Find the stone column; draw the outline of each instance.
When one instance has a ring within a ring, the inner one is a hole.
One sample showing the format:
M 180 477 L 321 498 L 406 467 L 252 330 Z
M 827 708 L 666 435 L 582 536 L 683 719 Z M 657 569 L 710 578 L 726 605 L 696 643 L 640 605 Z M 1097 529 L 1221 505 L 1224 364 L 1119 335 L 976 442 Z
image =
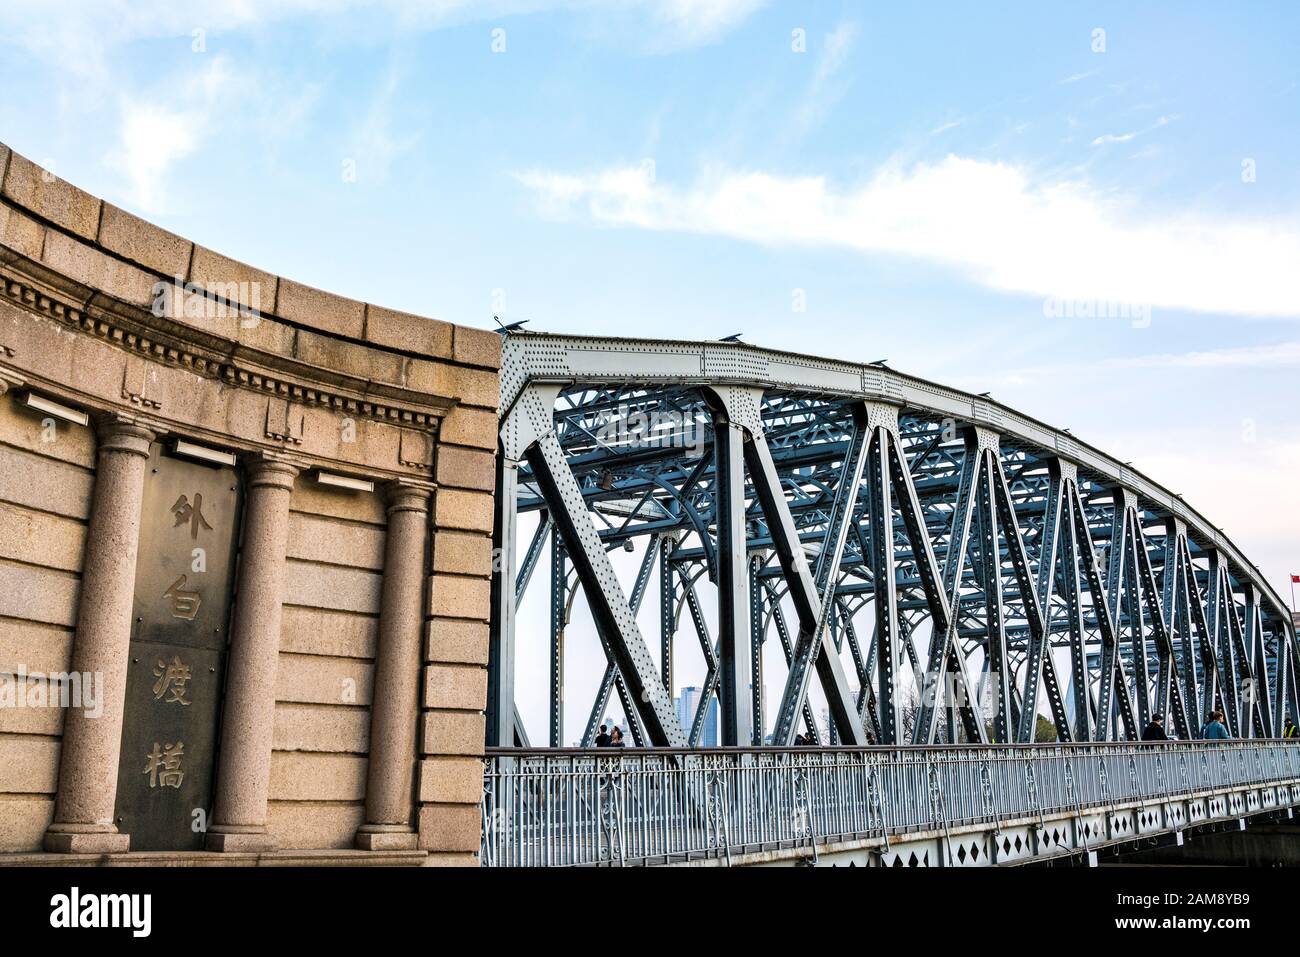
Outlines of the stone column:
M 55 815 L 44 837 L 45 850 L 68 853 L 127 852 L 130 837 L 117 831 L 114 814 L 125 700 L 140 523 L 146 463 L 154 433 L 129 419 L 111 413 L 95 420 L 98 437 L 97 466 L 83 568 L 71 670 L 92 676 L 102 701 L 102 712 L 96 717 L 82 708 L 70 708 L 65 715 Z
M 356 847 L 364 849 L 415 849 L 418 836 L 412 822 L 420 673 L 422 662 L 423 601 L 429 534 L 430 488 L 392 482 L 385 486 L 388 519 L 380 621 L 372 703 L 365 824 L 356 833 Z
M 204 845 L 214 851 L 258 851 L 274 849 L 274 842 L 267 830 L 267 810 L 290 500 L 297 468 L 281 460 L 259 454 L 244 465 L 246 492 L 243 542 L 241 547 L 218 765 L 213 820 Z

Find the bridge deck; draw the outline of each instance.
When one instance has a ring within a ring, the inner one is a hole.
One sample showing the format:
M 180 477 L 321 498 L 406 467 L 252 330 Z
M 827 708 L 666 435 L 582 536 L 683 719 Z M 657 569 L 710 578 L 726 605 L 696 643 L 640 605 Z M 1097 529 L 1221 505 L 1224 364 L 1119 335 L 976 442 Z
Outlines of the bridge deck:
M 877 748 L 569 750 L 491 749 L 485 762 L 482 863 L 489 867 L 659 864 L 685 862 L 758 863 L 800 859 L 894 865 L 980 865 L 1023 862 L 1092 851 L 1103 845 L 1178 832 L 1188 826 L 1283 810 L 1300 801 L 1300 744 L 1281 740 L 1250 739 L 1220 743 L 1197 742 Z

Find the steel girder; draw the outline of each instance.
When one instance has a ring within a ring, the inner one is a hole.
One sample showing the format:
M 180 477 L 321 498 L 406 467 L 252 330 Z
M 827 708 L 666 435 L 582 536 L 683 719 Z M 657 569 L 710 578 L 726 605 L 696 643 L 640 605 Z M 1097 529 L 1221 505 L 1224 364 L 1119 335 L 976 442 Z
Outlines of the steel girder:
M 855 505 L 863 466 L 861 426 L 855 428 L 854 448 L 845 463 L 840 485 L 844 492 L 840 507 L 832 506 L 830 523 L 818 563 L 818 576 L 815 580 L 798 536 L 777 469 L 761 427 L 753 427 L 744 451 L 756 494 L 771 535 L 773 546 L 782 568 L 800 625 L 793 648 L 789 674 L 779 708 L 772 742 L 783 747 L 793 743 L 795 718 L 806 697 L 811 670 L 814 664 L 826 698 L 837 739 L 845 744 L 862 745 L 867 740 L 845 678 L 843 668 L 827 629 L 834 602 L 835 575 L 847 535 L 847 526 Z
M 774 624 L 790 668 L 774 720 L 777 744 L 792 739 L 799 718 L 817 735 L 807 696 L 810 676 L 818 673 L 836 738 L 897 740 L 904 710 L 916 741 L 936 741 L 945 712 L 969 740 L 996 739 L 1032 740 L 1042 706 L 1065 741 L 1134 736 L 1151 714 L 1166 714 L 1183 737 L 1197 730 L 1201 709 L 1221 706 L 1241 734 L 1267 734 L 1296 709 L 1296 636 L 1273 593 L 1228 541 L 1174 496 L 1075 440 L 996 405 L 876 367 L 861 367 L 720 344 L 646 343 L 525 335 L 506 338 L 503 372 L 502 460 L 517 463 L 515 510 L 543 515 L 510 594 L 494 589 L 489 715 L 515 713 L 496 707 L 512 678 L 494 674 L 513 654 L 511 615 L 545 549 L 545 524 L 563 517 L 553 536 L 574 576 L 564 609 L 578 584 L 587 592 L 610 665 L 598 703 L 618 689 L 635 738 L 691 737 L 672 713 L 674 637 L 687 610 L 721 701 L 723 740 L 763 741 L 762 647 Z M 635 611 L 656 567 L 660 596 L 659 660 L 654 662 L 635 628 Z M 630 601 L 624 601 L 606 552 L 644 541 L 648 551 Z M 563 629 L 552 624 L 552 742 L 562 739 Z M 860 687 L 849 689 L 839 655 L 847 644 Z M 860 642 L 854 618 L 871 605 L 870 640 Z M 653 703 L 636 691 L 648 673 L 661 698 Z M 915 723 L 905 701 L 913 682 L 921 689 Z M 1057 679 L 1058 660 L 1071 662 L 1068 691 Z M 797 637 L 787 629 L 783 603 L 797 615 Z M 978 667 L 983 694 L 974 695 L 967 675 Z M 717 621 L 700 603 L 705 580 Z M 577 535 L 589 555 L 568 557 Z
M 744 463 L 745 428 L 731 420 L 724 406 L 714 414 L 714 439 L 719 613 L 718 654 L 720 714 L 720 743 L 724 746 L 747 746 L 753 742 L 752 671 L 750 612 L 750 565 L 746 547 L 746 509 Z

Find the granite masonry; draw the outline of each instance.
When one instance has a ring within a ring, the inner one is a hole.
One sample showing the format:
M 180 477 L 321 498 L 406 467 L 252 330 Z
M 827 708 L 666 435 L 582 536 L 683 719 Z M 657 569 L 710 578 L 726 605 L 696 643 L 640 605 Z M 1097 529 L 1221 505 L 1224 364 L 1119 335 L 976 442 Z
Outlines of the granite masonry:
M 70 185 L 0 144 L 0 863 L 391 863 L 478 864 L 500 344 L 496 334 L 341 298 L 256 269 L 173 235 Z

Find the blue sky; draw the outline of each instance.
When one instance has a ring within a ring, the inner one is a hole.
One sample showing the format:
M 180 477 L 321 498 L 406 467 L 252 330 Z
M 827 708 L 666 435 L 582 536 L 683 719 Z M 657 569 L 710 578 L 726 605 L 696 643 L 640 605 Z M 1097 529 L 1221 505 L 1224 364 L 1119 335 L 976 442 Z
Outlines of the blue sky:
M 1300 389 L 1300 8 L 1293 4 L 999 4 L 996 17 L 967 4 L 789 4 L 756 0 L 504 0 L 476 3 L 399 0 L 99 0 L 7 0 L 0 9 L 0 138 L 72 182 L 199 242 L 264 268 L 351 296 L 478 327 L 497 314 L 541 330 L 707 338 L 742 332 L 748 342 L 891 365 L 994 397 L 1073 432 L 1164 482 L 1224 528 L 1287 596 L 1289 571 L 1300 572 Z M 1062 306 L 1110 309 L 1111 318 L 1048 315 Z

